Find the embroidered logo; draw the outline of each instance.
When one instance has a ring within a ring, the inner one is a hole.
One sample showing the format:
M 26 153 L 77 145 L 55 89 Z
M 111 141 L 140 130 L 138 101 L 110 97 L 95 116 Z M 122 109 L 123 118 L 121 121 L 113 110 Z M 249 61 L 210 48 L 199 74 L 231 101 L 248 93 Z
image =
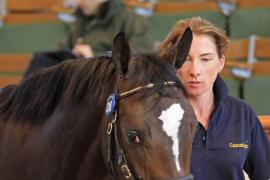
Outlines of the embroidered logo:
M 229 143 L 229 147 L 232 148 L 242 148 L 247 149 L 248 148 L 248 144 L 246 143 Z

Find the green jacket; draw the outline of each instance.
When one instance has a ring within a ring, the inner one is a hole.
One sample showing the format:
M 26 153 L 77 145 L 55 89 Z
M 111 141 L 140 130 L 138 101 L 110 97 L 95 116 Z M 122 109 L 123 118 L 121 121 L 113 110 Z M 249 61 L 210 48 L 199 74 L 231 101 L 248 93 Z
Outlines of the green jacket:
M 150 33 L 146 17 L 141 16 L 127 9 L 120 0 L 110 0 L 105 2 L 106 6 L 105 7 L 103 3 L 103 13 L 100 13 L 100 15 L 93 17 L 85 17 L 81 15 L 77 15 L 77 19 L 75 21 L 71 26 L 71 30 L 69 40 L 69 48 L 72 48 L 77 42 L 89 44 L 92 48 L 96 56 L 97 55 L 104 54 L 104 52 L 112 50 L 112 42 L 115 35 L 120 31 L 124 32 L 128 40 L 131 47 L 132 51 L 136 53 L 152 50 L 153 48 L 153 42 Z

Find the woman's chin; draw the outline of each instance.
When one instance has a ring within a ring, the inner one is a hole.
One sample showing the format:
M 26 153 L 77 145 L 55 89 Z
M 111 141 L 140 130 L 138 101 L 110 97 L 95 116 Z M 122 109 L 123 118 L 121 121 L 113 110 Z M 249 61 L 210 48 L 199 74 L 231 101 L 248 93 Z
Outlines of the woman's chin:
M 197 97 L 203 94 L 203 91 L 200 89 L 187 89 L 188 94 L 187 92 L 188 97 Z

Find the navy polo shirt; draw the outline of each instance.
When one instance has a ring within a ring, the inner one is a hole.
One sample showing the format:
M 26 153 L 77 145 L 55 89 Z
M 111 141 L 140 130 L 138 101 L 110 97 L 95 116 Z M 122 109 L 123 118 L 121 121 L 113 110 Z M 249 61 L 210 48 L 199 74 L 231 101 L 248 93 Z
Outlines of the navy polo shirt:
M 216 107 L 211 117 L 207 131 L 199 122 L 193 143 L 191 159 L 191 172 L 196 180 L 244 180 L 243 168 L 252 180 L 266 180 L 270 178 L 270 143 L 256 114 L 247 103 L 238 98 L 232 97 L 228 95 L 228 88 L 222 79 L 218 76 L 214 84 L 215 103 Z

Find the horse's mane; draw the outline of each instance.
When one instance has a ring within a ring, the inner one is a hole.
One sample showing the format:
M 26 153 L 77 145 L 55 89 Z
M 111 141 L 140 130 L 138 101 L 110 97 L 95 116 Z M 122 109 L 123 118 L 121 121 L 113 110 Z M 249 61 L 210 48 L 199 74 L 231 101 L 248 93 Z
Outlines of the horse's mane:
M 32 122 L 36 122 L 47 119 L 59 104 L 87 102 L 92 103 L 99 103 L 102 99 L 106 99 L 108 94 L 111 93 L 114 86 L 117 74 L 117 71 L 110 57 L 99 57 L 91 60 L 70 60 L 53 67 L 46 69 L 34 74 L 17 85 L 3 90 L 2 94 L 0 94 L 0 113 L 4 119 L 12 119 L 31 120 Z M 154 54 L 145 54 L 140 56 L 135 57 L 135 60 L 131 62 L 129 77 L 130 82 L 135 83 L 139 79 L 142 84 L 147 84 L 151 82 L 157 84 L 161 84 L 165 81 L 176 81 L 180 87 L 180 82 L 175 74 L 175 70 L 173 66 L 169 66 L 168 62 Z

